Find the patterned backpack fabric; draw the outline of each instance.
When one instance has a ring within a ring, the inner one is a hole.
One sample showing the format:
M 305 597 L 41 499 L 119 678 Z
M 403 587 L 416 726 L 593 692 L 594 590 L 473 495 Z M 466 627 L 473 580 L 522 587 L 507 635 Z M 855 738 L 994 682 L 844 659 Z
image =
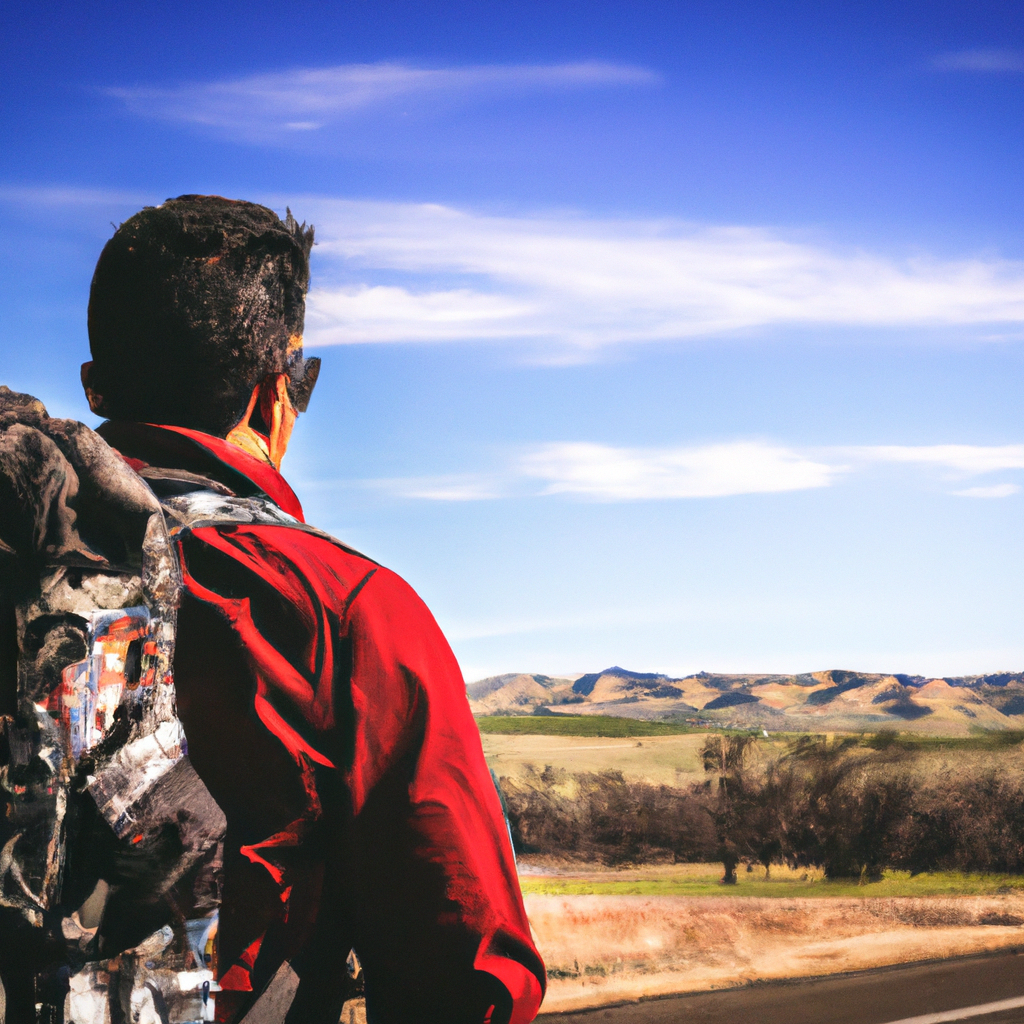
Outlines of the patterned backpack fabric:
M 14 1006 L 34 1005 L 37 1022 L 176 1024 L 215 1020 L 215 953 L 225 818 L 189 762 L 184 735 L 175 707 L 172 671 L 180 573 L 168 527 L 181 524 L 126 462 L 95 433 L 80 423 L 50 418 L 39 401 L 0 387 L 0 970 L 12 1022 Z

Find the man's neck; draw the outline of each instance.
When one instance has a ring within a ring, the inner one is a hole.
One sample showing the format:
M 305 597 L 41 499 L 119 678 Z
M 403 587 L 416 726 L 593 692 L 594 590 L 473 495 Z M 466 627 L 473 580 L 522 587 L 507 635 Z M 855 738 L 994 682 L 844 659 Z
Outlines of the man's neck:
M 226 440 L 255 458 L 273 465 L 270 453 L 270 448 L 268 439 L 248 425 L 248 422 L 238 425 L 227 434 Z

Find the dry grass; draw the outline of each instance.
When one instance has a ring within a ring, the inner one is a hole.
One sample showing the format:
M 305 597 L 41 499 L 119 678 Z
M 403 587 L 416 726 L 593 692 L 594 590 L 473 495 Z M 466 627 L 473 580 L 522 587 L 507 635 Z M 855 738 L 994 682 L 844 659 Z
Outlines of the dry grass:
M 1024 921 L 1024 895 L 986 897 L 837 899 L 765 899 L 734 897 L 526 896 L 527 910 L 550 975 L 547 1011 L 574 1009 L 648 995 L 701 990 L 775 978 L 812 976 L 967 953 L 1024 943 L 1024 930 L 1018 922 Z
M 620 771 L 627 779 L 683 787 L 706 780 L 699 754 L 706 737 L 704 733 L 630 738 L 583 737 L 554 735 L 511 735 L 483 733 L 481 739 L 488 762 L 498 775 L 521 779 L 542 771 L 547 765 L 570 774 Z M 1004 781 L 1015 783 L 1024 780 L 1024 744 L 973 750 L 942 746 L 939 740 L 936 745 L 928 744 L 907 753 L 882 771 L 906 770 L 915 781 L 935 783 L 945 777 L 961 778 L 966 774 L 981 776 L 996 771 Z M 773 734 L 769 741 L 760 740 L 750 749 L 749 756 L 754 767 L 784 753 L 793 735 Z M 855 753 L 867 758 L 871 753 L 866 748 Z
M 907 764 L 914 781 L 934 785 L 943 781 L 961 779 L 965 777 L 982 777 L 990 773 L 997 773 L 1003 782 L 1013 785 L 1024 781 L 1024 744 L 1003 749 L 971 751 L 937 748 L 923 750 L 908 759 Z
M 643 779 L 654 783 L 682 787 L 706 779 L 699 754 L 706 737 L 702 734 L 632 738 L 610 738 L 546 735 L 505 735 L 483 733 L 481 737 L 487 761 L 499 777 L 522 778 L 541 772 L 548 765 L 571 774 L 619 771 L 628 779 Z

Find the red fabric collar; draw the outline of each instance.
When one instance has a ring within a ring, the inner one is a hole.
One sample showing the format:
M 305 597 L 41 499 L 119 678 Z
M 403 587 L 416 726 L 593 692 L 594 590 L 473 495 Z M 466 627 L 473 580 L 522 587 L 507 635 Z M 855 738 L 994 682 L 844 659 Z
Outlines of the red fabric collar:
M 176 426 L 148 424 L 162 430 L 172 431 L 188 438 L 202 447 L 217 459 L 243 475 L 251 481 L 284 511 L 301 521 L 305 522 L 301 504 L 289 485 L 273 465 L 255 458 L 227 440 L 195 430 Z

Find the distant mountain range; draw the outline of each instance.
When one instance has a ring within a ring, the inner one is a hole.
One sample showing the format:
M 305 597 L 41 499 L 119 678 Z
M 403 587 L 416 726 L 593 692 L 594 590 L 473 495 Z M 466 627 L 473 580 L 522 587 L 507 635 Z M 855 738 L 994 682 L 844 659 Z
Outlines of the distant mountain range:
M 466 686 L 471 706 L 476 715 L 600 714 L 649 720 L 704 722 L 766 728 L 778 731 L 826 731 L 900 729 L 957 735 L 978 727 L 985 729 L 1024 729 L 1024 671 L 974 676 L 937 678 L 833 670 L 795 675 L 731 675 L 702 672 L 681 678 L 630 671 L 617 666 L 572 678 L 516 673 L 487 678 Z

